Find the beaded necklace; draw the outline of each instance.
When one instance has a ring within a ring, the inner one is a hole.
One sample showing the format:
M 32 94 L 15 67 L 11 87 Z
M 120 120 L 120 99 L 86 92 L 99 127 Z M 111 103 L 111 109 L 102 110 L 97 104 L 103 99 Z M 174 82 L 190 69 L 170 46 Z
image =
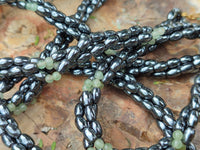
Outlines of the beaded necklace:
M 23 9 L 28 9 L 34 11 L 48 22 L 58 28 L 56 36 L 53 41 L 47 44 L 44 51 L 40 54 L 39 58 L 30 58 L 22 56 L 11 58 L 0 58 L 0 92 L 4 93 L 12 89 L 15 84 L 26 78 L 21 84 L 18 91 L 8 100 L 1 98 L 0 111 L 0 134 L 5 145 L 15 150 L 23 150 L 27 149 L 36 150 L 42 149 L 35 144 L 31 137 L 26 134 L 21 133 L 15 120 L 11 115 L 13 114 L 17 115 L 26 110 L 28 104 L 33 102 L 33 98 L 39 94 L 45 84 L 60 80 L 63 73 L 70 72 L 75 75 L 85 75 L 90 77 L 84 82 L 83 91 L 75 108 L 75 121 L 77 128 L 84 134 L 84 148 L 88 150 L 93 150 L 97 149 L 110 150 L 114 149 L 111 144 L 105 143 L 102 137 L 102 128 L 100 124 L 97 120 L 98 103 L 104 83 L 109 84 L 121 89 L 139 103 L 154 116 L 160 129 L 163 131 L 164 136 L 158 143 L 148 148 L 136 148 L 136 150 L 162 150 L 187 149 L 192 150 L 196 148 L 191 142 L 195 133 L 194 127 L 198 124 L 200 105 L 199 92 L 200 76 L 195 77 L 195 83 L 192 88 L 191 93 L 191 101 L 181 112 L 178 119 L 175 120 L 173 113 L 166 105 L 163 99 L 155 94 L 148 88 L 136 81 L 135 76 L 146 74 L 158 77 L 172 77 L 187 73 L 193 73 L 198 71 L 200 60 L 200 55 L 188 56 L 184 56 L 179 59 L 175 58 L 166 61 L 159 62 L 152 60 L 145 60 L 138 58 L 156 49 L 158 45 L 168 41 L 175 41 L 183 38 L 192 39 L 199 38 L 200 28 L 198 24 L 188 22 L 181 14 L 180 9 L 175 8 L 169 12 L 167 20 L 158 25 L 153 28 L 145 26 L 146 27 L 134 26 L 117 32 L 109 30 L 102 32 L 91 32 L 89 27 L 85 23 L 93 11 L 101 6 L 106 1 L 102 0 L 84 0 L 78 8 L 76 14 L 72 16 L 68 16 L 57 10 L 55 6 L 50 3 L 39 0 L 20 1 L 4 0 L 0 0 L 0 4 L 8 4 Z M 75 38 L 78 42 L 76 46 L 68 46 Z M 123 150 L 132 150 L 130 147 Z M 95 61 L 90 61 L 93 56 Z

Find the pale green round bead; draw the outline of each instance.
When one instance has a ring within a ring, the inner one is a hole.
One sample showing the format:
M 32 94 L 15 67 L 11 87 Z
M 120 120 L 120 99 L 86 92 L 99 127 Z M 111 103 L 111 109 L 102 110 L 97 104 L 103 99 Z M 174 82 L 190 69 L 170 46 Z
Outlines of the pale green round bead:
M 4 98 L 3 93 L 0 92 L 0 99 L 3 99 Z
M 51 70 L 55 67 L 52 65 L 46 65 L 46 69 L 49 70 Z
M 53 82 L 53 78 L 52 75 L 48 75 L 50 74 L 46 75 L 45 80 L 47 83 L 52 83 Z
M 94 144 L 94 145 L 97 149 L 101 149 L 104 148 L 104 141 L 101 139 L 97 139 Z
M 47 57 L 46 59 L 45 57 L 45 62 L 47 66 L 53 66 L 53 59 L 51 57 Z
M 39 69 L 43 69 L 47 66 L 46 65 L 45 61 L 41 60 L 39 61 L 38 61 L 37 65 Z
M 87 78 L 84 82 L 84 85 L 89 86 L 93 86 L 93 84 L 92 80 L 88 79 Z
M 173 133 L 173 138 L 176 139 L 182 140 L 181 139 L 183 138 L 183 134 L 182 131 L 178 130 L 175 130 Z
M 15 104 L 11 103 L 7 104 L 8 109 L 12 112 L 15 111 L 16 107 Z
M 18 109 L 22 112 L 26 111 L 27 110 L 27 106 L 23 103 L 22 103 L 16 108 Z
M 92 86 L 87 86 L 89 85 L 84 84 L 82 88 L 82 91 L 91 91 L 92 90 Z
M 94 79 L 93 82 L 93 87 L 95 87 L 100 88 L 102 85 L 100 80 L 98 79 Z
M 155 44 L 155 39 L 152 39 L 152 40 L 147 43 L 151 45 Z
M 27 10 L 36 11 L 38 7 L 39 6 L 35 3 L 27 3 L 26 6 L 26 7 Z
M 181 140 L 177 140 L 175 138 L 172 142 L 172 147 L 175 149 L 179 149 L 183 147 L 183 144 Z
M 165 29 L 162 27 L 158 28 L 155 28 L 152 33 L 153 39 L 156 39 L 165 33 Z
M 96 150 L 96 149 L 92 147 L 88 147 L 90 148 L 87 148 L 87 150 Z
M 105 143 L 103 150 L 112 150 L 112 145 L 109 143 Z
M 56 81 L 57 81 L 61 79 L 61 74 L 58 72 L 54 72 L 52 75 L 53 79 Z
M 60 63 L 61 62 L 55 62 L 54 65 L 54 69 L 57 70 Z
M 116 55 L 116 51 L 111 49 L 109 49 L 105 51 L 105 54 L 108 55 Z
M 95 74 L 94 78 L 95 77 L 97 79 L 102 80 L 104 76 L 103 77 L 103 73 L 100 71 L 96 71 Z
M 20 110 L 17 108 L 16 108 L 13 113 L 15 114 L 13 115 L 20 115 L 21 114 L 21 110 Z

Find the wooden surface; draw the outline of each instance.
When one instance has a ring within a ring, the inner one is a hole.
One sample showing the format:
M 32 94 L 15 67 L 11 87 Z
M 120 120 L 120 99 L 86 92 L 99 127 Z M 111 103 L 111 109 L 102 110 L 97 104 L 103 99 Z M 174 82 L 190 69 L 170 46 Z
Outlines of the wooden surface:
M 16 118 L 22 131 L 31 135 L 37 144 L 42 139 L 44 150 L 50 150 L 52 142 L 56 141 L 56 150 L 83 150 L 82 141 L 82 134 L 76 128 L 74 122 L 74 115 L 73 110 L 81 91 L 82 84 L 85 79 L 84 77 L 76 77 L 69 74 L 64 76 L 61 81 L 46 85 L 41 94 L 38 98 L 38 102 L 34 105 L 30 105 L 27 111 Z M 127 96 L 121 91 L 110 86 L 105 86 L 101 100 L 99 103 L 99 108 L 98 119 L 102 125 L 103 129 L 103 137 L 105 141 L 113 144 L 116 148 L 120 149 L 129 147 L 133 148 L 141 146 L 149 146 L 156 143 L 162 137 L 162 133 L 158 128 L 155 121 L 152 116 Z M 109 29 L 114 30 L 118 30 L 129 27 L 136 24 L 153 26 L 166 19 L 167 12 L 174 7 L 180 8 L 188 14 L 192 14 L 199 13 L 200 0 L 169 0 L 165 1 L 161 0 L 108 0 L 102 8 L 95 12 L 89 20 L 88 24 L 93 31 L 103 31 Z M 44 47 L 55 35 L 55 28 L 46 23 L 45 21 L 34 13 L 30 11 L 21 10 L 7 6 L 0 6 L 0 57 L 12 56 L 13 57 L 21 55 L 30 56 L 36 51 L 42 51 Z M 189 102 L 190 94 L 190 89 L 193 82 L 194 74 L 186 75 L 172 79 L 159 79 L 142 77 L 138 79 L 146 86 L 151 88 L 157 94 L 163 98 L 176 115 L 178 115 L 181 109 Z M 173 57 L 180 57 L 186 54 L 195 54 L 199 53 L 200 44 L 200 40 L 183 40 L 176 42 L 170 42 L 158 48 L 158 50 L 144 58 L 152 58 L 158 60 L 166 60 Z M 54 3 L 59 10 L 63 11 L 66 15 L 70 15 L 74 13 L 81 0 L 55 0 Z M 196 129 L 196 135 L 193 142 L 200 150 L 200 124 Z M 35 46 L 34 44 L 36 35 L 40 37 L 39 45 Z M 8 98 L 19 87 L 15 87 L 11 92 L 6 94 Z M 7 150 L 7 149 L 0 140 L 0 150 Z M 42 130 L 48 130 L 48 134 L 44 134 Z M 159 80 L 158 84 L 152 84 Z

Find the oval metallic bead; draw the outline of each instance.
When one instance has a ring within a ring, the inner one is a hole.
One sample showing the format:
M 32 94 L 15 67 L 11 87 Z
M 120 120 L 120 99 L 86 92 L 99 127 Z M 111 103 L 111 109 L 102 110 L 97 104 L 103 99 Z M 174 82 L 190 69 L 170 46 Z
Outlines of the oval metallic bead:
M 11 148 L 11 150 L 26 150 L 26 148 L 21 144 L 13 144 Z
M 195 127 L 197 125 L 199 118 L 198 120 L 199 116 L 199 112 L 195 110 L 193 110 L 189 113 L 189 117 L 187 121 L 187 125 L 191 127 Z
M 84 91 L 80 97 L 79 99 L 81 103 L 82 102 L 84 106 L 85 106 L 89 105 L 93 103 L 92 96 L 91 92 L 87 91 Z
M 27 64 L 29 61 L 29 57 L 23 56 L 17 56 L 19 57 L 15 57 L 14 60 L 14 64 L 17 65 L 21 65 L 19 66 Z
M 87 126 L 87 124 L 86 120 L 82 117 L 81 116 L 77 116 L 75 119 L 75 123 L 76 125 L 80 132 L 81 131 L 82 132 L 84 128 L 88 127 Z
M 97 104 L 99 101 L 101 97 L 101 92 L 100 88 L 93 88 L 92 93 L 92 98 L 95 104 Z
M 43 150 L 38 146 L 34 146 L 29 150 Z
M 30 63 L 31 64 L 27 64 L 22 67 L 22 71 L 26 74 L 32 74 L 38 72 L 36 71 L 40 71 L 39 70 L 36 64 Z
M 83 107 L 82 103 L 78 103 L 75 107 L 75 112 L 74 110 L 75 116 L 81 116 L 81 118 L 84 114 L 84 105 Z
M 194 128 L 188 127 L 184 132 L 183 139 L 183 143 L 187 144 L 188 145 L 192 140 L 194 138 L 195 132 Z
M 97 137 L 100 138 L 102 135 L 102 128 L 99 122 L 98 121 L 95 121 L 91 122 L 90 126 L 94 131 Z
M 0 116 L 3 117 L 9 117 L 10 115 L 10 113 L 8 109 L 4 104 L 0 104 Z
M 174 126 L 175 122 L 175 121 L 172 117 L 168 115 L 164 115 L 163 118 L 164 123 L 169 127 L 173 128 L 172 127 Z
M 10 68 L 8 67 L 12 66 L 13 62 L 13 59 L 9 57 L 4 57 L 6 58 L 0 58 L 0 69 Z
M 94 130 L 90 128 L 85 128 L 83 131 L 84 136 L 89 142 L 93 142 L 97 139 L 97 135 L 96 137 Z
M 31 137 L 26 134 L 21 134 L 17 140 L 17 143 L 21 144 L 26 147 L 26 148 L 31 149 L 34 145 L 35 144 Z
M 95 121 L 97 116 L 97 113 L 92 105 L 88 105 L 90 106 L 86 106 L 85 109 L 85 115 L 88 121 Z
M 3 135 L 2 133 L 1 139 L 2 137 L 2 142 L 8 147 L 9 147 L 13 144 L 15 143 L 14 139 L 12 138 L 8 135 L 4 133 Z
M 18 138 L 20 136 L 21 132 L 17 126 L 13 124 L 8 124 L 5 128 L 5 130 L 9 136 L 13 137 L 14 138 Z

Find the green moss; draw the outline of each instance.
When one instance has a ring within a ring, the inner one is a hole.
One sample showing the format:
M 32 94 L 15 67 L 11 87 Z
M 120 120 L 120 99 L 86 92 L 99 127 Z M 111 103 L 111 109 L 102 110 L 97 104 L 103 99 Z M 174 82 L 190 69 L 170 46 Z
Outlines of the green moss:
M 40 39 L 38 35 L 35 37 L 35 43 L 34 43 L 36 47 L 39 43 L 39 41 Z
M 56 142 L 54 141 L 51 146 L 51 150 L 55 150 L 56 146 Z

